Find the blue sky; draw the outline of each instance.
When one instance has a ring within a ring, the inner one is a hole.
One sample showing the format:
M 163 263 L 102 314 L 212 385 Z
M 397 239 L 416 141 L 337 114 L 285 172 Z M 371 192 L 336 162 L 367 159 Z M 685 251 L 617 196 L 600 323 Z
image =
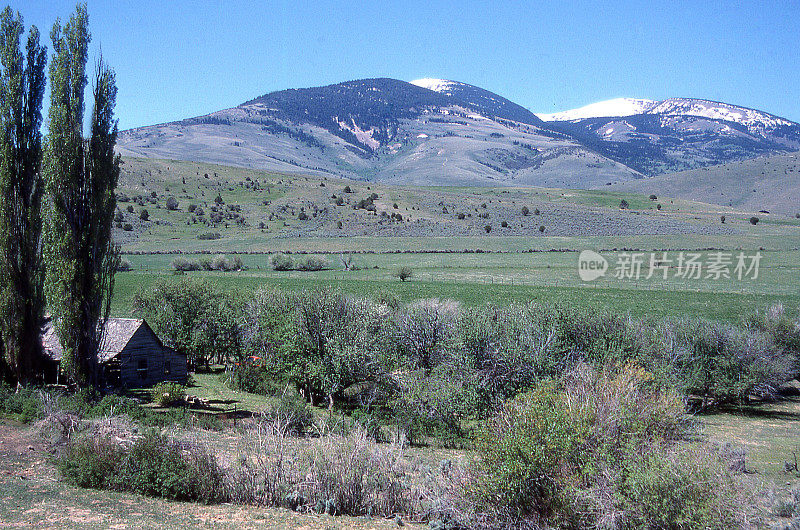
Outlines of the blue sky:
M 190 117 L 226 108 L 274 90 L 322 85 L 366 77 L 391 77 L 406 80 L 434 77 L 457 80 L 487 88 L 537 112 L 553 112 L 621 96 L 659 99 L 674 96 L 712 99 L 752 107 L 800 122 L 800 3 L 796 1 L 617 1 L 413 1 L 403 2 L 288 1 L 90 0 L 88 6 L 93 40 L 91 62 L 100 54 L 116 70 L 119 90 L 117 113 L 121 129 Z M 25 17 L 26 25 L 37 24 L 49 44 L 49 30 L 57 16 L 66 21 L 76 4 L 68 0 L 22 0 L 9 3 Z

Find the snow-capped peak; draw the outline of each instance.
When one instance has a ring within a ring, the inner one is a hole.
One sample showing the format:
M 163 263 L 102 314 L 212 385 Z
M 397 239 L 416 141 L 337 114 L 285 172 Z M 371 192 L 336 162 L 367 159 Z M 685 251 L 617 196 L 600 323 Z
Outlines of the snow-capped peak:
M 622 98 L 616 98 L 591 104 L 575 109 L 550 114 L 540 113 L 535 114 L 544 121 L 565 121 L 599 117 L 607 117 L 628 116 L 645 113 L 658 102 L 646 99 Z
M 411 81 L 411 84 L 437 92 L 447 94 L 452 86 L 456 85 L 457 82 L 447 80 L 431 78 L 425 78 Z
M 665 115 L 685 115 L 739 123 L 750 128 L 762 128 L 770 130 L 780 126 L 794 125 L 791 121 L 757 110 L 709 100 L 682 98 L 670 98 L 658 103 L 647 111 L 651 113 Z

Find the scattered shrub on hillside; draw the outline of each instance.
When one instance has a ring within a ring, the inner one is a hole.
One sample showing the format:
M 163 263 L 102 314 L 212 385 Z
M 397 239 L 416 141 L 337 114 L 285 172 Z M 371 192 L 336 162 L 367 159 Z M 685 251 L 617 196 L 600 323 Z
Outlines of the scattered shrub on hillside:
M 622 199 L 619 204 L 619 209 L 623 210 L 629 208 L 629 204 L 627 200 L 623 199 Z
M 275 254 L 270 257 L 270 264 L 274 270 L 279 271 L 284 271 L 293 270 L 294 266 L 294 262 L 291 256 L 283 254 Z
M 754 216 L 750 218 L 749 221 L 751 225 L 757 225 L 760 219 L 758 217 Z
M 210 232 L 208 233 L 204 233 L 198 234 L 197 239 L 200 240 L 216 240 L 222 238 L 221 234 L 217 232 Z M 197 214 L 199 216 L 203 215 L 202 211 L 199 208 Z
M 523 206 L 521 210 L 522 215 L 524 216 L 528 216 L 530 212 L 528 207 L 527 206 Z
M 139 216 L 140 220 L 144 221 L 148 221 L 149 219 L 149 213 L 146 209 L 142 209 L 140 212 Z
M 130 213 L 134 213 L 135 210 L 133 206 L 132 205 L 128 205 L 126 209 L 127 212 Z M 119 220 L 122 220 L 122 216 L 120 211 Z
M 544 225 L 540 225 L 539 227 L 539 231 L 540 233 L 544 233 L 546 229 Z
M 657 200 L 658 196 L 654 194 L 652 194 L 648 196 L 651 201 L 653 201 Z
M 725 224 L 726 220 L 726 216 L 724 215 L 723 214 L 720 218 L 721 222 L 721 224 Z
M 124 231 L 128 231 L 129 232 L 133 230 L 133 226 L 129 223 L 125 223 L 122 228 L 123 228 Z
M 484 229 L 487 234 L 491 232 L 492 228 L 491 224 L 488 224 L 484 226 Z

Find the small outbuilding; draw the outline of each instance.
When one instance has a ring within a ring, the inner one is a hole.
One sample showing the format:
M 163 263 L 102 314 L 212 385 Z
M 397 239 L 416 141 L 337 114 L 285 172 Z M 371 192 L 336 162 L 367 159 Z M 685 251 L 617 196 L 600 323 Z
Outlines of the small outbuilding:
M 149 386 L 165 381 L 186 382 L 188 373 L 186 355 L 164 345 L 144 319 L 110 318 L 107 322 L 98 356 L 98 360 L 102 367 L 107 385 L 115 387 L 142 387 Z M 63 359 L 63 349 L 52 324 L 49 320 L 42 330 L 42 342 L 45 354 L 55 363 L 48 379 L 53 380 L 59 377 L 61 360 Z

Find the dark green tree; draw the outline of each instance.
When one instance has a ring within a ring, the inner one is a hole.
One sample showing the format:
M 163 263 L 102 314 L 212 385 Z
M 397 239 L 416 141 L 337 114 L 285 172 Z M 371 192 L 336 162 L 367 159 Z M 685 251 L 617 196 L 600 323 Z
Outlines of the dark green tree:
M 0 371 L 5 371 L 4 377 L 14 382 L 30 382 L 42 376 L 42 354 L 39 333 L 44 310 L 43 269 L 40 252 L 42 227 L 41 210 L 43 183 L 40 171 L 42 161 L 41 110 L 45 86 L 46 47 L 39 45 L 39 31 L 34 25 L 30 29 L 24 54 L 21 48 L 21 38 L 25 30 L 22 16 L 7 6 L 0 17 L 0 336 L 3 347 Z
M 47 193 L 44 240 L 46 270 L 45 289 L 49 308 L 64 351 L 63 369 L 79 384 L 102 385 L 102 374 L 97 358 L 114 285 L 114 275 L 119 259 L 119 252 L 111 237 L 111 228 L 116 206 L 114 191 L 119 177 L 119 157 L 114 154 L 118 126 L 113 114 L 117 92 L 114 73 L 100 60 L 96 69 L 93 91 L 94 107 L 92 112 L 89 139 L 83 138 L 84 92 L 87 82 L 85 70 L 90 39 L 86 6 L 80 3 L 64 28 L 57 20 L 51 33 L 54 55 L 50 66 L 51 100 L 44 166 Z

